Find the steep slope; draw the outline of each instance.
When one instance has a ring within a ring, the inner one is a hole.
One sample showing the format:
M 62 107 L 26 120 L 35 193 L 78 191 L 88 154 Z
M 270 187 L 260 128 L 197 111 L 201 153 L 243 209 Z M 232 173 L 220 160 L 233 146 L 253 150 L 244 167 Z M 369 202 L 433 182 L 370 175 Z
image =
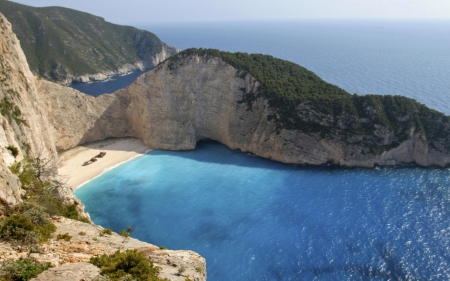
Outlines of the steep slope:
M 69 96 L 63 87 L 57 90 L 53 89 L 54 84 L 44 81 L 40 83 L 41 92 L 50 89 L 44 97 L 51 106 L 49 117 L 58 135 L 57 148 L 63 150 L 85 142 L 99 140 L 107 137 L 130 136 L 140 138 L 148 145 L 154 148 L 175 150 L 194 149 L 197 141 L 203 139 L 217 140 L 230 148 L 253 153 L 259 156 L 287 163 L 316 165 L 330 163 L 346 166 L 398 165 L 405 163 L 415 163 L 425 166 L 446 166 L 450 161 L 449 144 L 450 138 L 450 123 L 448 117 L 410 99 L 402 97 L 369 95 L 365 96 L 351 95 L 335 86 L 328 84 L 312 73 L 295 64 L 261 55 L 233 54 L 211 50 L 201 50 L 191 49 L 174 56 L 139 78 L 130 86 L 111 95 L 97 98 L 87 97 L 74 91 Z M 67 127 L 67 116 L 84 122 L 74 128 Z M 62 111 L 55 104 L 64 104 L 71 109 Z M 81 99 L 89 100 L 79 106 L 74 102 Z M 72 136 L 64 138 L 64 134 Z
M 29 70 L 24 54 L 16 37 L 12 31 L 11 25 L 0 12 L 0 229 L 4 227 L 6 220 L 12 216 L 5 211 L 21 201 L 24 193 L 17 176 L 11 173 L 8 167 L 15 161 L 21 161 L 26 155 L 33 159 L 37 157 L 48 157 L 56 161 L 57 157 L 54 138 L 55 132 L 47 117 L 46 109 L 51 107 L 51 100 L 42 100 L 36 89 L 36 79 Z M 182 250 L 178 251 L 162 250 L 156 246 L 130 238 L 124 240 L 123 236 L 113 233 L 105 235 L 101 227 L 64 218 L 54 216 L 52 219 L 57 228 L 57 232 L 53 235 L 47 243 L 42 244 L 39 252 L 30 253 L 25 245 L 17 245 L 14 239 L 8 239 L 3 232 L 0 238 L 0 263 L 6 260 L 14 260 L 30 258 L 39 262 L 50 262 L 57 267 L 49 271 L 45 271 L 35 280 L 61 280 L 61 276 L 78 280 L 90 280 L 94 277 L 99 275 L 99 269 L 86 262 L 93 256 L 113 253 L 118 250 L 133 249 L 139 249 L 147 258 L 152 260 L 161 268 L 160 277 L 176 281 L 182 281 L 189 277 L 194 280 L 206 280 L 206 260 L 196 253 Z M 76 100 L 80 93 L 74 91 L 75 95 L 65 97 L 70 100 L 67 104 L 56 104 L 62 112 L 70 106 L 81 106 L 86 100 Z M 58 190 L 63 198 L 71 203 L 76 200 L 69 189 L 62 189 L 58 186 Z M 56 233 L 69 233 L 74 238 L 69 242 L 56 238 Z M 67 119 L 65 125 L 74 128 L 81 120 Z M 17 226 L 27 234 L 27 239 L 32 239 L 33 231 Z M 45 82 L 59 89 L 69 90 L 71 89 L 51 82 Z M 110 124 L 106 129 L 113 130 L 115 124 Z M 84 208 L 78 200 L 76 208 Z M 94 111 L 90 118 L 94 118 L 98 111 Z M 180 269 L 184 270 L 182 275 L 177 273 Z M 58 132 L 65 129 L 57 127 Z M 54 93 L 46 92 L 45 94 L 51 95 Z M 37 189 L 35 185 L 30 189 Z
M 126 26 L 121 26 L 106 22 L 103 18 L 86 13 L 60 7 L 35 8 L 4 0 L 0 0 L 0 10 L 8 19 L 12 23 L 14 31 L 19 39 L 30 66 L 31 70 L 44 77 L 65 83 L 77 82 L 86 82 L 92 80 L 103 80 L 112 75 L 126 73 L 137 69 L 152 68 L 160 62 L 178 51 L 174 48 L 166 45 L 153 33 Z
M 33 157 L 42 156 L 56 159 L 56 150 L 54 145 L 53 132 L 50 130 L 49 123 L 43 111 L 44 107 L 38 98 L 34 78 L 29 69 L 19 43 L 12 31 L 11 26 L 4 17 L 0 13 L 0 28 L 1 32 L 0 41 L 0 129 L 0 200 L 4 201 L 9 204 L 13 204 L 19 201 L 21 192 L 17 178 L 11 174 L 7 166 L 11 165 L 15 160 L 20 161 L 27 154 Z

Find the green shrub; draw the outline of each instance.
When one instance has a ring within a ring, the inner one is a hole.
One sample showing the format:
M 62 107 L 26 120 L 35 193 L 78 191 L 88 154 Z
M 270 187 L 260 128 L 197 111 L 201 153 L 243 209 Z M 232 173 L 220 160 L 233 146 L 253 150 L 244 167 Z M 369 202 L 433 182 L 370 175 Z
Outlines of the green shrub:
M 61 233 L 57 235 L 57 240 L 61 240 L 70 241 L 72 238 L 71 234 L 70 236 L 69 233 L 65 233 L 63 234 Z
M 25 260 L 11 261 L 5 261 L 0 264 L 0 280 L 11 281 L 27 281 L 37 276 L 37 275 L 53 266 L 48 263 L 41 265 L 29 259 L 23 259 Z
M 130 226 L 126 229 L 128 230 L 121 230 L 119 234 L 122 236 L 127 238 L 131 236 L 131 232 L 135 231 L 134 230 L 132 226 Z
M 0 227 L 0 237 L 18 244 L 20 244 L 26 247 L 32 251 L 38 251 L 40 243 L 48 241 L 51 237 L 52 233 L 56 231 L 56 226 L 51 221 L 49 216 L 43 207 L 32 203 L 21 203 L 8 210 L 7 215 L 8 216 L 3 222 Z
M 160 246 L 159 249 L 163 250 L 167 250 L 167 247 L 165 246 Z
M 100 234 L 106 235 L 104 234 L 112 235 L 112 230 L 108 228 L 107 229 L 103 229 Z
M 159 278 L 158 276 L 160 269 L 159 267 L 155 267 L 152 262 L 147 259 L 144 254 L 135 250 L 128 250 L 122 253 L 118 251 L 111 255 L 103 255 L 91 258 L 90 262 L 100 268 L 103 275 L 105 275 L 113 281 L 118 281 L 130 274 L 132 278 L 136 280 L 149 281 L 153 281 L 168 280 Z
M 86 235 L 86 232 L 81 231 L 80 233 L 79 231 L 79 235 L 82 236 Z
M 9 167 L 12 173 L 17 175 L 21 183 L 22 188 L 26 190 L 26 200 L 30 202 L 34 202 L 39 205 L 42 206 L 49 215 L 57 215 L 84 222 L 89 222 L 87 218 L 80 216 L 76 204 L 65 205 L 63 200 L 58 195 L 56 189 L 61 185 L 54 171 L 54 167 L 49 166 L 50 161 L 46 159 L 39 159 L 41 158 L 32 159 L 26 156 L 23 161 L 15 163 Z
M 198 273 L 202 273 L 202 269 L 199 267 L 195 267 L 195 269 Z
M 21 204 L 13 208 L 10 212 L 18 212 L 11 215 L 4 220 L 0 228 L 0 237 L 5 239 L 22 245 L 28 248 L 32 251 L 37 251 L 40 243 L 46 242 L 50 238 L 52 233 L 56 231 L 56 227 L 50 220 L 48 216 L 41 207 L 33 204 L 26 204 Z
M 23 215 L 27 217 L 35 224 L 39 226 L 44 226 L 52 223 L 49 215 L 46 211 L 44 207 L 41 206 L 36 203 L 30 202 L 24 202 L 22 203 L 17 205 L 12 208 L 11 211 L 13 213 L 18 213 Z
M 28 218 L 22 215 L 17 214 L 9 217 L 5 219 L 0 229 L 0 237 L 9 241 L 17 243 L 34 250 L 39 247 L 39 243 L 41 239 L 40 235 L 37 232 L 36 225 Z
M 6 147 L 9 151 L 10 149 L 10 151 L 14 157 L 17 157 L 19 153 L 19 151 L 17 147 L 13 146 L 12 147 L 11 145 Z

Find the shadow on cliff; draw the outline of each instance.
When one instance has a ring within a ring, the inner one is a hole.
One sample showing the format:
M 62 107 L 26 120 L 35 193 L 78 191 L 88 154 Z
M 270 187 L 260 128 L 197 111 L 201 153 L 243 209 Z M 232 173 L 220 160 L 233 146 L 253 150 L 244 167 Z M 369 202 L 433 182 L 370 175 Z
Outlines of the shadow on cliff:
M 92 127 L 85 132 L 81 138 L 79 146 L 90 147 L 97 142 L 105 140 L 122 138 L 137 138 L 138 136 L 126 113 L 131 101 L 130 95 L 122 94 L 120 89 L 116 94 L 108 95 L 111 99 L 100 100 L 99 103 L 104 102 L 107 106 L 106 110 L 103 111 L 101 115 L 97 117 Z M 104 150 L 109 150 L 106 146 Z M 126 150 L 131 148 L 122 148 Z M 128 151 L 134 151 L 132 149 Z

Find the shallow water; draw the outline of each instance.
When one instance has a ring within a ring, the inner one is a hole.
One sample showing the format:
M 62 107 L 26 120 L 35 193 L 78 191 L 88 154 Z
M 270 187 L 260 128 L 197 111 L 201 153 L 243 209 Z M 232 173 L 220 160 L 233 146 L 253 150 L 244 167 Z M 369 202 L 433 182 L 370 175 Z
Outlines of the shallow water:
M 108 172 L 75 191 L 75 195 L 81 199 L 94 222 L 117 232 L 131 225 L 135 228 L 133 237 L 172 249 L 192 249 L 206 258 L 209 280 L 426 280 L 448 280 L 450 276 L 450 192 L 450 172 L 446 169 L 426 169 L 415 167 L 368 169 L 346 169 L 334 167 L 294 167 L 233 151 L 216 142 L 199 142 L 196 151 L 175 152 L 154 150 Z

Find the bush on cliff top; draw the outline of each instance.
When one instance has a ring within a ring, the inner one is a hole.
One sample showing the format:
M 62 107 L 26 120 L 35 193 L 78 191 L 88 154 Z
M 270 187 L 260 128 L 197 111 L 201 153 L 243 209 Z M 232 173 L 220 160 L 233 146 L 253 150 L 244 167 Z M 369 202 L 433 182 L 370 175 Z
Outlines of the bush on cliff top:
M 9 167 L 12 173 L 17 175 L 21 183 L 22 188 L 27 192 L 23 198 L 27 202 L 32 202 L 43 207 L 45 212 L 51 215 L 57 215 L 84 222 L 88 222 L 87 218 L 82 217 L 78 212 L 76 204 L 64 204 L 63 199 L 58 196 L 57 191 L 62 185 L 55 171 L 56 167 L 51 166 L 53 162 L 46 159 L 37 158 L 33 159 L 27 156 L 20 162 L 16 162 Z
M 126 252 L 122 252 L 118 251 L 110 256 L 104 254 L 100 256 L 91 258 L 90 262 L 101 269 L 101 273 L 113 281 L 118 281 L 130 274 L 134 280 L 149 281 L 168 281 L 168 279 L 162 279 L 158 277 L 160 269 L 159 267 L 155 267 L 151 261 L 146 258 L 144 254 L 135 249 L 133 250 L 126 250 Z
M 56 231 L 56 226 L 51 222 L 50 217 L 45 211 L 43 207 L 33 203 L 22 203 L 15 206 L 6 213 L 7 217 L 0 225 L 0 238 L 11 241 L 12 242 L 24 246 L 33 252 L 38 251 L 40 243 L 45 242 L 51 238 L 52 233 Z
M 12 261 L 5 261 L 0 264 L 0 281 L 26 281 L 30 280 L 35 277 L 42 272 L 52 267 L 52 265 L 48 263 L 42 265 L 35 262 L 29 259 L 22 259 L 24 260 Z

